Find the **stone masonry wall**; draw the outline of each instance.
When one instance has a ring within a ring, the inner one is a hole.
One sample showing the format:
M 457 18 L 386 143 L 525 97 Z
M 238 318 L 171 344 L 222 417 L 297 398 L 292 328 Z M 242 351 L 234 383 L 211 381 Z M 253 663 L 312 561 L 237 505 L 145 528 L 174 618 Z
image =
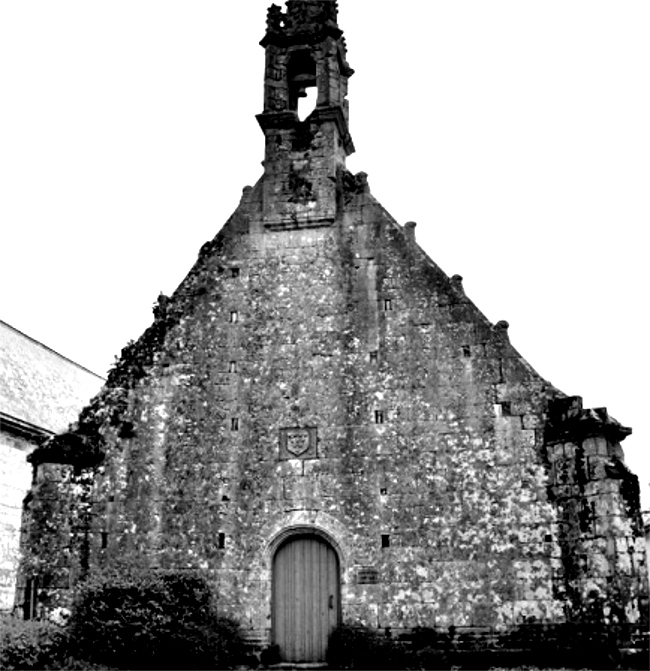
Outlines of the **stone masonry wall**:
M 625 619 L 639 620 L 639 597 L 646 588 L 624 567 L 624 550 L 638 543 L 623 513 L 608 520 L 608 550 L 592 553 L 602 540 L 566 530 L 580 518 L 561 492 L 560 467 L 569 443 L 548 441 L 548 401 L 564 397 L 537 375 L 509 344 L 506 323 L 490 324 L 464 294 L 460 277 L 448 278 L 415 244 L 412 225 L 398 226 L 368 192 L 364 177 L 347 178 L 339 218 L 333 226 L 274 231 L 263 226 L 261 186 L 245 190 L 240 207 L 219 235 L 202 249 L 198 262 L 171 299 L 160 298 L 154 323 L 138 342 L 128 346 L 101 393 L 73 428 L 88 468 L 57 479 L 72 520 L 87 520 L 86 535 L 63 525 L 52 533 L 77 533 L 76 541 L 49 545 L 71 549 L 71 576 L 119 565 L 202 570 L 211 577 L 221 612 L 240 619 L 252 640 L 270 642 L 272 559 L 280 540 L 295 530 L 312 530 L 326 536 L 340 558 L 342 619 L 399 632 L 418 627 L 489 627 L 501 629 L 523 623 L 555 623 L 581 615 L 580 606 L 590 575 L 602 586 L 610 575 L 619 584 Z M 601 447 L 585 443 L 594 477 L 579 494 L 590 504 L 615 510 L 625 499 L 595 458 Z M 567 568 L 583 552 L 591 563 L 577 579 Z M 99 445 L 106 458 L 92 457 Z M 36 462 L 48 461 L 46 447 Z
M 205 254 L 173 300 L 191 302 L 151 359 L 151 368 L 130 387 L 107 391 L 102 412 L 112 418 L 99 426 L 107 447 L 107 460 L 101 465 L 91 542 L 91 565 L 127 559 L 136 563 L 205 569 L 214 575 L 223 608 L 262 633 L 270 627 L 270 543 L 276 533 L 291 526 L 316 525 L 328 533 L 343 552 L 343 616 L 381 627 L 404 628 L 422 625 L 506 624 L 528 618 L 555 620 L 563 610 L 553 591 L 552 575 L 559 565 L 554 510 L 546 499 L 544 468 L 540 461 L 545 387 L 511 348 L 502 328 L 493 328 L 439 269 L 425 259 L 369 195 L 362 192 L 350 200 L 346 216 L 338 226 L 273 233 L 260 227 L 258 191 L 246 193 L 250 204 L 232 220 L 221 252 Z M 306 430 L 313 436 L 306 454 L 282 453 L 282 440 L 297 441 Z
M 14 601 L 17 609 L 21 609 L 27 619 L 46 617 L 49 612 L 58 607 L 71 608 L 73 590 L 78 581 L 88 573 L 90 544 L 97 541 L 92 535 L 93 524 L 92 515 L 93 471 L 79 469 L 70 464 L 46 463 L 38 466 L 37 475 L 25 500 L 20 538 L 22 557 L 17 575 Z
M 569 612 L 573 618 L 593 618 L 596 609 L 599 618 L 608 624 L 648 621 L 648 590 L 643 528 L 640 512 L 638 479 L 625 466 L 619 439 L 620 426 L 612 425 L 605 409 L 583 411 L 580 397 L 574 397 L 557 402 L 564 415 L 559 431 L 551 425 L 547 431 L 547 452 L 550 469 L 549 495 L 556 503 L 559 514 L 559 538 L 563 563 L 562 576 L 566 589 Z

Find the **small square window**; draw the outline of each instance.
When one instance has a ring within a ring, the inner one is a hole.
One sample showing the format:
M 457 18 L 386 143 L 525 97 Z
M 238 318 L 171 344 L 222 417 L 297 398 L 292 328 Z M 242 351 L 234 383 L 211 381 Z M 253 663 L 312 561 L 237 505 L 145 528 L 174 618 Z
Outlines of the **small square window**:
M 234 278 L 238 278 L 240 275 L 240 269 L 237 267 L 232 267 L 231 270 L 231 277 Z
M 393 307 L 392 300 L 393 299 L 387 298 L 383 300 L 384 310 L 385 311 L 392 311 Z
M 237 323 L 238 321 L 238 312 L 236 311 L 231 311 L 230 314 L 230 322 L 233 323 Z
M 372 363 L 376 363 L 378 360 L 378 351 L 370 351 L 369 354 L 369 361 Z
M 382 534 L 381 537 L 381 546 L 382 548 L 386 548 L 390 547 L 390 538 L 389 534 Z
M 235 361 L 230 361 L 229 366 L 229 373 L 236 373 L 238 372 L 237 367 L 237 362 Z
M 380 488 L 380 495 L 382 496 L 386 496 L 387 494 L 387 488 L 383 487 L 385 488 Z
M 219 531 L 218 536 L 218 549 L 224 549 L 225 547 L 225 533 Z
M 385 419 L 384 416 L 384 411 L 382 410 L 375 410 L 375 423 L 378 424 L 383 424 Z
M 239 418 L 233 417 L 235 418 L 231 418 L 231 430 L 234 431 L 239 431 Z
M 471 349 L 469 345 L 464 345 L 462 348 L 463 355 L 466 359 L 467 358 L 471 357 Z

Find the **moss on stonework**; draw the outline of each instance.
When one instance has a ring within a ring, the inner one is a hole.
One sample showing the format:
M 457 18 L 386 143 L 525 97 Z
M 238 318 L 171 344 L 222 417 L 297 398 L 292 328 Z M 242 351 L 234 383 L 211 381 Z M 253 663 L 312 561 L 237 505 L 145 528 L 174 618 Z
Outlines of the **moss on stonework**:
M 553 406 L 562 395 L 533 371 L 511 345 L 505 324 L 492 325 L 463 292 L 459 279 L 448 278 L 368 193 L 365 176 L 342 173 L 341 218 L 322 226 L 274 230 L 261 213 L 262 187 L 247 192 L 225 231 L 203 247 L 196 265 L 171 298 L 160 297 L 154 309 L 154 324 L 124 349 L 105 386 L 67 434 L 49 444 L 49 458 L 62 462 L 57 487 L 35 486 L 32 514 L 35 556 L 69 563 L 72 584 L 86 571 L 151 567 L 200 571 L 219 588 L 219 611 L 242 619 L 251 637 L 267 641 L 272 620 L 273 546 L 284 533 L 315 529 L 339 549 L 341 614 L 371 628 L 405 632 L 422 626 L 500 629 L 590 618 L 601 600 L 604 622 L 638 621 L 644 586 L 632 584 L 640 554 L 631 525 L 635 483 L 618 476 L 612 425 L 602 413 L 589 414 L 572 398 Z M 87 471 L 88 486 L 76 488 L 79 471 Z M 589 602 L 592 577 L 600 594 Z M 623 614 L 612 609 L 617 598 L 624 604 Z M 602 440 L 593 434 L 599 427 L 609 433 Z M 46 450 L 35 458 L 46 469 Z
M 28 461 L 36 466 L 42 463 L 50 463 L 69 464 L 84 468 L 95 466 L 103 460 L 104 455 L 98 434 L 89 435 L 79 429 L 77 432 L 71 431 L 52 437 L 28 456 Z

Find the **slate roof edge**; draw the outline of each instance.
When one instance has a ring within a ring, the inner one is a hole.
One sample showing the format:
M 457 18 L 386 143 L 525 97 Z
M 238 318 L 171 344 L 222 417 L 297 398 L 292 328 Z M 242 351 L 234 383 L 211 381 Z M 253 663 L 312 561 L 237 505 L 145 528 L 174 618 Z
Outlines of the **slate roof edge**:
M 44 349 L 89 374 L 101 380 L 105 380 L 105 378 L 82 365 L 63 355 L 39 341 L 0 319 L 0 325 L 4 326 L 28 340 Z
M 28 439 L 41 441 L 56 434 L 54 432 L 43 428 L 29 422 L 0 411 L 0 430 Z

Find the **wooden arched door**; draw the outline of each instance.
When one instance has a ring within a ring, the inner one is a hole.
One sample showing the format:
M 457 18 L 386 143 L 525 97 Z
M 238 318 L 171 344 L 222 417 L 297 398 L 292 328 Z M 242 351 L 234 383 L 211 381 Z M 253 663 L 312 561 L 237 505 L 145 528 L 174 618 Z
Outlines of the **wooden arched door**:
M 339 567 L 338 557 L 332 546 L 319 536 L 305 534 L 292 537 L 279 547 L 273 562 L 273 584 L 272 621 L 274 642 L 279 646 L 282 660 L 288 662 L 316 662 L 325 660 L 328 637 L 339 621 L 340 604 Z

